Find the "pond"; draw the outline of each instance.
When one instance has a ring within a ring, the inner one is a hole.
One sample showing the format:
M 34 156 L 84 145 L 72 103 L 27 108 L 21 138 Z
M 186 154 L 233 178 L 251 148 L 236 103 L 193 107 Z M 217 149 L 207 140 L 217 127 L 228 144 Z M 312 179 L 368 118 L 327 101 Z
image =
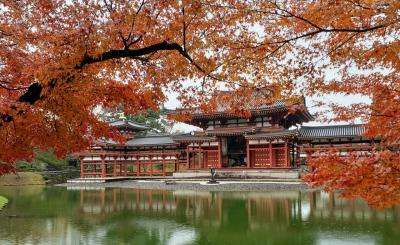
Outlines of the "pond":
M 209 192 L 117 189 L 70 190 L 64 187 L 0 187 L 0 194 L 8 198 L 10 203 L 0 212 L 0 245 L 11 244 L 175 244 L 291 244 L 400 244 L 400 206 L 384 210 L 376 210 L 369 208 L 363 201 L 342 199 L 334 195 L 318 191 L 227 192 Z

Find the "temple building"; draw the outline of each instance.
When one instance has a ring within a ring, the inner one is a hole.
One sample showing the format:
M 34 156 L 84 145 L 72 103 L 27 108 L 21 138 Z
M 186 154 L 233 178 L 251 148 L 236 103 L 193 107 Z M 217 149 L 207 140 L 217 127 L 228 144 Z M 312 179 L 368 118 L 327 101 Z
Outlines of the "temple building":
M 307 156 L 314 156 L 331 149 L 336 149 L 342 156 L 351 151 L 355 151 L 368 154 L 378 141 L 364 138 L 364 125 L 314 126 L 300 126 L 314 119 L 306 107 L 305 99 L 303 98 L 293 102 L 278 101 L 269 105 L 261 105 L 247 109 L 249 115 L 242 117 L 234 113 L 220 109 L 212 113 L 197 110 L 191 113 L 191 117 L 182 121 L 201 128 L 202 132 L 193 132 L 189 134 L 167 135 L 152 133 L 149 127 L 122 119 L 110 123 L 129 139 L 124 145 L 108 140 L 101 141 L 86 151 L 78 153 L 81 163 L 81 178 L 92 177 L 104 177 L 157 175 L 164 176 L 182 172 L 205 170 L 212 168 L 220 169 L 248 171 L 253 170 L 294 170 L 299 169 L 303 159 Z M 168 112 L 173 116 L 184 112 L 177 110 Z

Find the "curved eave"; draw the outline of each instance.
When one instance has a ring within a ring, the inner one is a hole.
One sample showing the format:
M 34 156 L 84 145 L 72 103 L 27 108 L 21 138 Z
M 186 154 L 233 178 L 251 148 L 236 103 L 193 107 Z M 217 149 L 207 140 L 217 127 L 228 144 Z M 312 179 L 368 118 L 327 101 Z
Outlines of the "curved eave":
M 380 140 L 380 137 L 370 138 L 360 135 L 343 135 L 339 136 L 302 136 L 298 137 L 300 141 L 301 140 L 308 141 L 317 140 L 321 140 L 326 139 L 330 140 L 335 139 L 358 139 L 366 141 L 375 140 Z
M 216 142 L 217 140 L 216 138 L 206 139 L 197 138 L 193 137 L 194 138 L 177 139 L 174 139 L 175 142 L 182 143 L 193 143 L 191 142 L 197 143 L 212 142 Z
M 193 121 L 194 120 L 210 119 L 227 118 L 236 118 L 240 117 L 237 114 L 229 112 L 229 113 L 222 112 L 204 113 L 193 112 L 187 111 L 185 114 L 185 111 L 181 111 L 175 110 L 176 111 L 171 111 L 167 114 L 172 115 L 188 115 L 192 116 L 190 120 L 182 120 L 182 122 L 188 123 Z M 252 116 L 265 115 L 282 112 L 287 112 L 289 109 L 285 106 L 280 106 L 278 107 L 266 109 L 253 109 L 247 110 L 251 112 Z
M 228 118 L 237 118 L 239 117 L 237 114 L 233 113 L 216 112 L 216 113 L 193 114 L 192 115 L 192 120 L 205 119 L 209 119 Z M 270 109 L 266 110 L 260 109 L 254 110 L 249 110 L 252 116 L 265 115 L 267 115 L 280 112 L 286 112 L 289 110 L 285 107 L 280 107 L 278 108 Z

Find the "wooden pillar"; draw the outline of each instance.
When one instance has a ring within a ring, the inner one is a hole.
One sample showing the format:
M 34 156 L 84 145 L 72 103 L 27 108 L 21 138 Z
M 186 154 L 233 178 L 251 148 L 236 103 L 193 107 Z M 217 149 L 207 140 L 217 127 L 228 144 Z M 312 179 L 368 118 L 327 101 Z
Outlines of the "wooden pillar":
M 104 177 L 102 178 L 106 177 L 106 168 L 105 159 L 105 155 L 102 155 L 101 158 L 101 177 Z
M 285 149 L 284 147 L 285 153 L 285 166 L 288 167 L 289 167 L 288 154 L 288 143 L 289 142 L 285 141 Z
M 127 156 L 124 156 L 124 176 L 127 176 Z
M 137 170 L 137 176 L 140 176 L 140 166 L 141 168 L 140 159 L 140 155 L 138 155 L 136 156 Z
M 250 168 L 251 167 L 250 158 L 250 152 L 249 139 L 247 139 L 246 142 L 246 154 L 247 158 L 245 159 L 247 159 L 247 163 L 245 164 L 247 164 L 247 168 Z
M 301 152 L 301 149 L 299 145 L 297 145 L 296 152 L 296 163 L 298 168 L 300 168 L 301 164 L 301 154 L 300 156 Z
M 289 154 L 291 156 L 290 159 L 290 165 L 294 167 L 295 167 L 295 147 L 293 142 L 292 141 L 290 146 L 291 151 L 291 155 L 289 151 Z
M 113 172 L 113 176 L 116 177 L 116 170 L 117 160 L 116 162 L 117 157 L 114 157 Z
M 178 171 L 179 171 L 179 158 L 180 156 L 179 155 L 175 155 L 175 172 Z
M 166 174 L 166 164 L 165 157 L 163 154 L 162 159 L 162 175 L 165 176 Z
M 199 144 L 198 149 L 198 169 L 202 168 L 201 167 L 201 158 L 202 160 L 201 153 L 201 143 L 197 143 Z
M 222 168 L 222 152 L 221 141 L 219 141 L 218 144 L 218 167 L 221 168 Z
M 150 155 L 147 157 L 149 157 L 150 171 L 150 176 L 154 175 L 153 174 L 153 163 Z
M 270 167 L 274 167 L 275 165 L 273 156 L 272 143 L 270 140 L 269 145 L 269 155 L 270 163 Z
M 208 151 L 204 150 L 203 153 L 202 164 L 202 168 L 204 168 L 202 169 L 207 168 L 208 158 Z
M 190 150 L 189 143 L 186 148 L 186 157 L 187 157 L 186 161 L 186 165 L 187 171 L 190 167 Z
M 83 157 L 81 157 L 79 158 L 80 162 L 80 178 L 83 178 L 84 176 L 84 164 Z

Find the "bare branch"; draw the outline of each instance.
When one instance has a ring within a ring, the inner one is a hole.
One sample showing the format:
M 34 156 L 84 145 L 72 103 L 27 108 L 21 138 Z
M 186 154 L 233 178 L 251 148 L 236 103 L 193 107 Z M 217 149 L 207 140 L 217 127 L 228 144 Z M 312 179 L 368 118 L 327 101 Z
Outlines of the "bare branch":
M 29 86 L 19 87 L 11 87 L 1 84 L 2 83 L 9 83 L 6 81 L 0 81 L 0 88 L 1 88 L 12 91 L 24 90 L 29 88 Z
M 301 16 L 295 14 L 289 11 L 278 6 L 278 5 L 275 1 L 274 4 L 277 9 L 282 11 L 288 14 L 289 16 L 287 17 L 293 17 L 307 23 L 308 24 L 316 28 L 316 29 L 321 30 L 322 28 L 309 20 Z
M 129 48 L 133 45 L 137 43 L 141 40 L 143 36 L 141 34 L 139 37 L 132 41 L 128 44 L 127 48 Z

